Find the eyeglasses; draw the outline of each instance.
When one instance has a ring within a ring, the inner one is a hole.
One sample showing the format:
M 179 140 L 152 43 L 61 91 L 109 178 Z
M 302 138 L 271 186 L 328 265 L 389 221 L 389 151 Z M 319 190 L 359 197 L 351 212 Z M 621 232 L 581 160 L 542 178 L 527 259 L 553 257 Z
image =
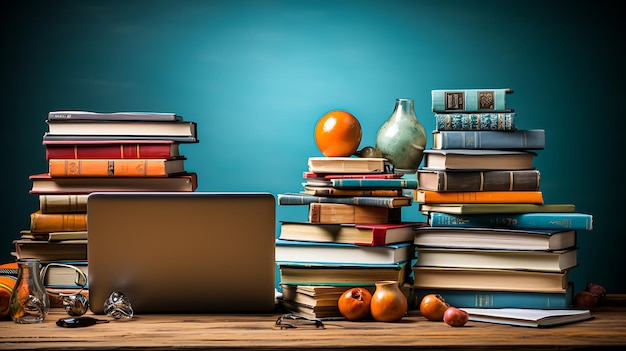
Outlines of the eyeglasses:
M 284 315 L 279 316 L 275 323 L 275 328 L 285 329 L 298 328 L 307 328 L 324 329 L 325 327 L 322 321 L 318 319 L 314 318 L 310 318 L 299 315 L 295 313 L 282 314 Z

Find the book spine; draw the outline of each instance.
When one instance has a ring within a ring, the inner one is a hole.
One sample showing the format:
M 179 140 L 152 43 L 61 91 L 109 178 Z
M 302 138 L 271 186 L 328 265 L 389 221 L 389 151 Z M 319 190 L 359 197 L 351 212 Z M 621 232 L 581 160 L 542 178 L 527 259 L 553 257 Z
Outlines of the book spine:
M 435 113 L 435 129 L 438 131 L 450 130 L 463 131 L 481 130 L 500 131 L 513 131 L 517 130 L 515 123 L 516 114 L 512 112 L 508 113 Z
M 421 203 L 430 204 L 455 203 L 453 204 L 464 203 L 518 203 L 543 204 L 543 199 L 542 192 L 538 191 L 517 191 L 513 192 L 509 191 L 458 192 L 441 192 L 422 190 L 417 190 L 415 193 L 415 201 Z
M 319 196 L 297 193 L 286 193 L 282 194 L 278 194 L 278 205 L 308 205 L 314 203 L 332 203 L 352 205 L 369 206 L 395 208 L 410 205 L 411 198 L 402 196 L 403 197 L 390 197 L 358 196 L 335 197 Z M 400 204 L 395 201 L 399 199 L 407 199 Z
M 362 188 L 391 189 L 417 189 L 418 184 L 416 179 L 331 179 L 332 186 L 339 189 Z
M 105 120 L 112 121 L 175 121 L 182 120 L 182 117 L 171 113 L 161 113 L 139 112 L 125 112 L 105 113 L 101 113 L 85 111 L 53 111 L 48 113 L 48 121 L 55 121 L 78 120 L 90 120 L 101 121 Z
M 571 307 L 573 300 L 573 288 L 571 283 L 565 293 L 516 292 L 514 291 L 493 291 L 471 290 L 446 290 L 416 289 L 414 292 L 416 299 L 414 300 L 418 304 L 424 296 L 434 292 L 441 295 L 448 304 L 460 308 L 523 308 L 546 309 L 567 309 Z
M 319 224 L 361 224 L 384 223 L 388 223 L 388 208 L 383 207 L 363 206 L 342 204 L 322 203 L 313 203 L 309 205 L 309 222 Z
M 562 230 L 593 230 L 593 215 L 584 213 L 530 213 L 508 214 L 487 214 L 457 215 L 435 212 L 429 212 L 429 225 L 434 226 L 457 227 L 495 227 L 511 229 L 539 229 Z
M 474 171 L 452 172 L 441 171 L 436 172 L 437 182 L 437 187 L 423 190 L 444 191 L 470 191 L 474 192 L 479 191 L 538 191 L 540 184 L 540 172 L 537 170 L 516 170 L 512 171 Z M 426 176 L 427 172 L 418 171 L 418 180 L 418 184 L 426 183 L 419 179 Z
M 402 191 L 393 189 L 373 189 L 369 190 L 365 189 L 347 189 L 325 188 L 309 188 L 305 189 L 305 193 L 317 196 L 372 196 L 391 197 L 402 196 Z
M 39 202 L 40 210 L 43 214 L 52 213 L 81 213 L 87 211 L 87 195 L 71 195 L 67 194 L 51 195 L 41 194 L 39 197 Z
M 60 231 L 78 231 L 87 230 L 87 213 L 72 213 L 50 214 L 44 214 L 39 211 L 31 213 L 31 219 L 30 230 L 34 233 L 44 233 Z
M 131 140 L 149 140 L 147 141 L 165 140 L 180 143 L 197 143 L 199 141 L 195 135 L 191 136 L 158 135 L 155 136 L 151 135 L 88 135 L 62 134 L 50 134 L 49 132 L 45 132 L 42 138 L 42 142 L 57 142 L 88 141 L 92 142 L 99 141 L 104 141 L 108 142 L 112 140 L 128 141 Z
M 507 132 L 495 131 L 439 131 L 434 134 L 434 149 L 497 149 L 520 150 L 540 150 L 545 148 L 545 131 L 540 129 L 533 130 L 520 130 Z
M 155 159 L 159 158 L 163 159 L 170 158 L 175 155 L 171 152 L 172 144 L 126 144 L 94 145 L 77 145 L 47 145 L 45 150 L 46 160 L 57 159 Z
M 53 159 L 49 161 L 49 173 L 51 177 L 147 177 L 151 176 L 156 177 L 164 177 L 168 175 L 166 168 L 166 164 L 167 160 L 161 159 L 121 160 L 106 160 L 58 159 Z
M 506 107 L 506 95 L 513 92 L 507 88 L 500 88 L 498 89 L 471 89 L 449 90 L 432 90 L 432 112 L 508 112 L 511 110 Z

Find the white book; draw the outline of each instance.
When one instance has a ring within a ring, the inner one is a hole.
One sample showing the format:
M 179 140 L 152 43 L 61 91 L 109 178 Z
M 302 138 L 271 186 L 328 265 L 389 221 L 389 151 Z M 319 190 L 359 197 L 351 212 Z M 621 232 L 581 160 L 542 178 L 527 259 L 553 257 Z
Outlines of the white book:
M 534 327 L 548 327 L 577 322 L 593 318 L 591 314 L 590 310 L 570 309 L 560 309 L 556 310 L 538 309 L 507 308 L 495 309 L 468 308 L 461 308 L 469 314 L 469 321 L 484 322 L 517 326 Z

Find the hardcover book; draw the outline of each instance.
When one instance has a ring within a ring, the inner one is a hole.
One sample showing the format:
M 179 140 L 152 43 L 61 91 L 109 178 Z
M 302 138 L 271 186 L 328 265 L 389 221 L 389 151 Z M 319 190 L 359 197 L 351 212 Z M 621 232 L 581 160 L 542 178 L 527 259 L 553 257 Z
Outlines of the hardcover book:
M 102 121 L 80 120 L 69 120 L 65 121 L 47 121 L 48 127 L 47 135 L 58 135 L 113 136 L 117 135 L 124 136 L 153 136 L 165 137 L 169 136 L 178 137 L 190 137 L 197 138 L 196 123 L 183 121 L 167 122 L 143 121 Z
M 486 290 L 555 293 L 564 293 L 568 287 L 568 270 L 560 272 L 550 272 L 502 269 L 481 269 L 467 268 L 429 267 L 413 266 L 412 270 L 414 274 L 414 280 L 413 287 L 423 289 L 448 289 L 471 290 Z
M 349 157 L 309 157 L 308 162 L 309 172 L 321 174 L 362 173 L 390 173 L 389 165 L 387 160 L 383 158 L 371 158 Z
M 538 191 L 540 184 L 540 172 L 537 170 L 509 170 L 477 171 L 456 171 L 434 170 L 418 169 L 417 174 L 418 188 L 422 190 L 439 191 L 439 192 L 448 191 Z
M 402 189 L 359 189 L 357 188 L 341 189 L 325 186 L 313 186 L 304 184 L 304 188 L 303 193 L 316 196 L 337 196 L 362 197 L 366 196 L 381 197 L 396 197 L 403 196 Z
M 490 204 L 468 203 L 466 204 L 420 204 L 419 206 L 421 213 L 428 214 L 432 212 L 437 212 L 453 214 L 481 214 L 504 213 L 517 213 L 540 212 L 544 213 L 563 212 L 575 212 L 575 204 L 541 204 L 543 205 L 521 203 L 503 204 Z
M 49 165 L 49 173 L 51 177 L 167 177 L 171 175 L 185 173 L 184 162 L 186 158 L 180 157 L 173 159 L 67 159 L 52 159 L 48 161 Z
M 511 229 L 470 227 L 465 228 L 451 227 L 421 227 L 415 229 L 414 244 L 418 246 L 432 247 L 455 248 L 494 249 L 519 250 L 561 250 L 576 247 L 576 230 Z
M 331 179 L 331 183 L 334 188 L 343 189 L 365 188 L 368 189 L 417 189 L 417 179 Z
M 405 206 L 410 206 L 412 202 L 411 198 L 407 196 L 388 197 L 372 196 L 348 196 L 342 197 L 320 196 L 316 196 L 303 193 L 283 193 L 278 195 L 278 205 L 308 205 L 312 203 L 332 203 L 382 207 L 393 208 L 397 208 Z
M 286 262 L 315 263 L 315 264 L 328 263 L 357 264 L 355 265 L 376 264 L 390 264 L 409 260 L 413 258 L 415 254 L 415 250 L 411 243 L 401 243 L 391 244 L 384 246 L 366 246 L 343 243 L 296 241 L 290 240 L 276 239 L 276 244 L 275 259 L 277 263 Z
M 435 113 L 435 130 L 443 131 L 444 130 L 468 130 L 466 131 L 477 130 L 506 131 L 512 131 L 517 130 L 515 122 L 516 113 L 512 112 L 507 113 Z
M 541 191 L 465 191 L 452 192 L 454 191 L 441 192 L 426 190 L 418 190 L 414 192 L 414 200 L 419 203 L 426 204 L 441 204 L 448 203 L 452 204 L 467 203 L 517 203 L 544 204 L 543 195 Z
M 146 140 L 142 141 L 134 140 L 118 140 L 84 141 L 75 140 L 73 141 L 44 141 L 46 160 L 55 159 L 163 159 L 175 158 L 181 156 L 180 152 L 179 143 L 169 140 Z
M 52 177 L 47 173 L 29 175 L 32 184 L 29 194 L 87 194 L 98 191 L 194 191 L 197 187 L 197 175 L 194 173 L 189 173 L 167 177 L 61 177 Z
M 107 142 L 116 141 L 120 142 L 129 141 L 166 141 L 180 143 L 195 143 L 199 142 L 198 138 L 194 135 L 120 135 L 116 134 L 108 135 L 87 135 L 65 134 L 52 134 L 45 132 L 42 138 L 43 144 L 54 142 L 72 143 L 81 142 Z
M 87 230 L 87 213 L 58 213 L 46 214 L 41 212 L 41 210 L 38 210 L 30 214 L 30 231 L 33 233 L 45 233 L 61 231 L 80 231 Z
M 534 169 L 533 162 L 536 153 L 529 151 L 501 150 L 484 150 L 462 149 L 436 150 L 434 149 L 428 149 L 423 151 L 424 159 L 424 168 L 435 170 L 511 170 Z
M 87 194 L 72 195 L 68 194 L 41 194 L 38 196 L 39 202 L 39 208 L 42 213 L 68 213 L 87 212 Z
M 309 214 L 308 219 L 310 223 L 329 224 L 339 224 L 343 223 L 352 224 L 361 223 L 365 224 L 386 223 L 389 221 L 389 208 L 385 207 L 369 206 L 345 204 L 325 203 L 311 203 L 309 206 Z
M 287 240 L 309 241 L 346 243 L 369 246 L 382 246 L 402 242 L 413 242 L 414 238 L 414 228 L 424 226 L 425 222 L 409 222 L 393 224 L 316 224 L 308 222 L 282 222 L 280 226 L 279 238 Z
M 593 215 L 585 213 L 571 212 L 559 212 L 545 213 L 539 212 L 517 213 L 487 214 L 477 214 L 459 215 L 436 212 L 430 212 L 428 220 L 431 226 L 464 227 L 488 227 L 518 229 L 544 229 L 567 230 L 593 230 Z
M 513 150 L 541 150 L 545 148 L 545 131 L 542 129 L 534 129 L 530 130 L 519 130 L 506 132 L 498 131 L 433 131 L 434 144 L 433 149 L 490 149 Z
M 42 262 L 59 261 L 67 261 L 72 260 L 79 261 L 83 261 L 87 260 L 87 240 L 70 240 L 54 242 L 23 239 L 18 239 L 13 241 L 16 249 L 15 254 L 17 259 L 28 258 L 39 258 Z
M 57 262 L 49 262 L 42 270 L 42 279 L 46 288 L 58 288 L 62 289 L 67 288 L 73 288 L 88 287 L 88 283 L 87 279 L 88 273 L 88 261 L 59 261 Z M 83 274 L 82 276 L 76 269 L 80 270 Z
M 147 112 L 117 112 L 109 113 L 73 110 L 67 111 L 52 111 L 48 113 L 48 120 L 53 121 L 89 120 L 101 121 L 103 120 L 112 121 L 181 121 L 184 117 L 171 113 Z
M 311 285 L 342 286 L 347 288 L 354 286 L 374 286 L 377 281 L 386 280 L 394 280 L 402 284 L 405 280 L 410 271 L 410 266 L 407 261 L 384 264 L 373 264 L 368 265 L 362 264 L 330 264 L 310 263 L 288 262 L 278 262 L 280 279 L 281 284 L 290 285 Z
M 497 88 L 495 89 L 440 89 L 432 90 L 432 112 L 512 112 L 512 110 L 506 106 L 506 96 L 514 92 L 508 88 Z

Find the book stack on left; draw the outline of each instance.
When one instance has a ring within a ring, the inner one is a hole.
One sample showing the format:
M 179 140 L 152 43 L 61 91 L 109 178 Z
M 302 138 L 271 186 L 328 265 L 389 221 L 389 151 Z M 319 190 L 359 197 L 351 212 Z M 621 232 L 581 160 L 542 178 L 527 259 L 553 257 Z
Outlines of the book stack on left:
M 39 258 L 44 264 L 53 262 L 73 264 L 87 274 L 87 198 L 90 193 L 102 191 L 194 191 L 197 187 L 196 173 L 186 171 L 184 164 L 185 158 L 180 151 L 180 144 L 197 142 L 195 122 L 184 121 L 182 117 L 171 113 L 130 112 L 126 113 L 100 113 L 81 111 L 57 111 L 49 113 L 46 122 L 49 130 L 44 134 L 45 157 L 49 168 L 47 172 L 29 176 L 32 183 L 30 193 L 39 197 L 39 208 L 30 214 L 30 228 L 22 231 L 20 239 L 14 241 L 16 251 L 12 254 L 18 258 Z M 52 280 L 44 279 L 44 284 L 50 288 L 72 290 L 81 285 L 75 273 L 70 270 L 63 274 L 62 267 L 56 267 L 48 272 Z
M 508 89 L 470 89 L 465 90 L 432 90 L 433 108 L 437 120 L 433 148 L 424 152 L 424 167 L 417 171 L 419 185 L 414 197 L 421 211 L 428 216 L 429 226 L 416 229 L 415 241 L 418 259 L 412 269 L 417 298 L 429 293 L 440 293 L 447 302 L 457 307 L 488 308 L 540 308 L 549 309 L 566 308 L 571 307 L 574 289 L 569 279 L 569 271 L 577 265 L 577 231 L 592 229 L 592 214 L 577 213 L 573 204 L 545 204 L 540 186 L 540 172 L 534 166 L 535 151 L 545 148 L 545 132 L 541 129 L 520 130 L 515 126 L 515 113 L 506 106 L 506 95 L 512 92 Z
M 402 221 L 400 209 L 412 203 L 411 196 L 403 195 L 403 190 L 416 189 L 416 179 L 402 179 L 402 174 L 396 174 L 384 158 L 330 157 L 310 157 L 309 168 L 303 175 L 303 192 L 278 194 L 278 203 L 285 206 L 308 205 L 308 221 L 281 221 L 279 236 L 276 240 L 276 260 L 279 270 L 282 293 L 281 303 L 284 308 L 312 318 L 330 318 L 341 317 L 337 305 L 337 300 L 343 292 L 351 287 L 365 287 L 373 293 L 376 281 L 385 280 L 397 281 L 401 286 L 409 282 L 415 250 L 412 243 L 415 229 L 426 223 Z M 410 284 L 402 288 L 408 296 Z

